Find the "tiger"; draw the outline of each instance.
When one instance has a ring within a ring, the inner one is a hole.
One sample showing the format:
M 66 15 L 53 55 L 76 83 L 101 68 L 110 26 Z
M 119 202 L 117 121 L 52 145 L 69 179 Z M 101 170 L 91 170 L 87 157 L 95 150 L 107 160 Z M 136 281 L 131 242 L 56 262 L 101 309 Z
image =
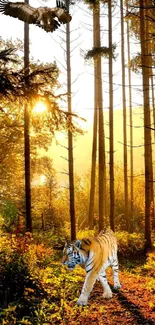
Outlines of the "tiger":
M 97 279 L 99 280 L 103 288 L 103 297 L 108 299 L 112 297 L 112 292 L 107 280 L 105 271 L 109 265 L 113 270 L 114 285 L 114 289 L 119 290 L 121 286 L 119 279 L 119 270 L 117 252 L 117 241 L 116 237 L 114 233 L 111 229 L 107 229 L 106 231 L 101 231 L 97 237 L 92 237 L 80 240 L 76 240 L 69 243 L 66 242 L 64 247 L 63 252 L 62 264 L 67 266 L 69 270 L 73 270 L 77 264 L 85 264 L 86 274 L 85 280 L 82 289 L 80 296 L 76 303 L 81 306 L 87 306 L 89 296 Z

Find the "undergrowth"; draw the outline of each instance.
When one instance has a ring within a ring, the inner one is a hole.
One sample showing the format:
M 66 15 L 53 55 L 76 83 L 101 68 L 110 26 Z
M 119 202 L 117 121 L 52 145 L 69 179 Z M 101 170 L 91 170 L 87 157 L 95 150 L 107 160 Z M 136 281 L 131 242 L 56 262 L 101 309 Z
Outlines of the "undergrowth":
M 53 249 L 53 247 L 59 247 L 59 236 L 50 234 L 50 239 L 52 243 L 51 247 L 48 239 L 46 243 L 46 237 L 49 238 L 45 231 L 41 234 L 33 236 L 28 233 L 21 235 L 2 234 L 0 245 L 0 317 L 2 325 L 12 325 L 16 324 L 21 325 L 25 324 L 34 325 L 77 324 L 76 321 L 78 314 L 85 319 L 88 314 L 95 318 L 96 317 L 93 313 L 93 307 L 91 306 L 84 308 L 76 306 L 76 301 L 80 293 L 82 285 L 84 280 L 85 274 L 84 268 L 80 267 L 76 267 L 74 271 L 68 271 L 61 263 L 62 251 Z M 119 250 L 121 257 L 124 256 L 122 266 L 128 271 L 135 269 L 140 274 L 149 277 L 148 288 L 151 291 L 154 286 L 153 279 L 155 271 L 155 253 L 151 251 L 148 255 L 145 264 L 141 265 L 136 265 L 134 257 L 133 261 L 128 258 L 133 251 L 134 255 L 141 250 L 143 245 L 143 238 L 134 234 L 130 235 L 123 233 L 117 233 L 119 245 Z M 83 231 L 78 238 L 93 236 L 92 232 Z M 103 308 L 98 309 L 98 313 L 103 312 Z

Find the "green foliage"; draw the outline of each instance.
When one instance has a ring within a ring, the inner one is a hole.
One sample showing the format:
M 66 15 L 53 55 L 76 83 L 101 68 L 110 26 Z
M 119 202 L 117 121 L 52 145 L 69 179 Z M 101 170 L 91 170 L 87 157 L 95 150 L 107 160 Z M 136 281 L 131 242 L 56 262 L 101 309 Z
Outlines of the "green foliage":
M 88 3 L 89 9 L 93 9 L 97 11 L 98 9 L 99 2 L 100 3 L 107 4 L 108 0 L 84 0 L 84 1 L 87 5 Z
M 90 9 L 96 8 L 96 5 L 98 5 L 100 1 L 101 0 L 85 0 L 85 3 L 88 4 Z
M 33 179 L 33 184 L 31 194 L 32 192 L 32 202 L 33 206 L 32 210 L 33 216 L 33 227 L 38 228 L 47 229 L 47 227 L 53 228 L 56 223 L 56 219 L 55 212 L 53 206 L 53 201 L 54 197 L 56 197 L 58 189 L 57 190 L 56 176 L 56 172 L 53 167 L 53 163 L 51 159 L 47 156 L 43 156 L 33 160 L 32 165 L 34 178 Z M 43 176 L 43 180 L 42 182 L 41 176 Z
M 103 56 L 105 57 L 109 57 L 110 50 L 108 49 L 110 48 L 104 47 L 98 47 L 100 48 L 94 47 L 93 49 L 88 51 L 85 56 L 85 59 L 88 60 L 92 58 L 96 59 Z
M 65 312 L 67 311 L 67 317 L 69 317 L 71 309 L 68 305 L 67 301 L 74 301 L 78 291 L 79 294 L 79 284 L 83 279 L 84 272 L 81 268 L 76 270 L 74 273 L 67 270 L 61 266 L 60 262 L 53 262 L 53 251 L 49 248 L 45 247 L 43 243 L 37 244 L 33 241 L 32 235 L 28 233 L 23 236 L 3 236 L 3 241 L 1 241 L 0 250 L 0 316 L 3 324 L 13 325 L 17 322 L 21 324 L 29 324 L 34 325 L 43 324 L 47 322 L 52 322 L 53 325 L 55 321 L 62 320 Z
M 45 246 L 48 247 L 53 247 L 55 242 L 56 244 L 61 241 L 61 239 L 59 235 L 59 234 L 54 233 L 52 229 L 47 229 L 49 230 L 41 231 L 34 231 L 33 233 L 33 237 L 34 239 L 36 244 L 38 245 L 44 243 Z
M 16 223 L 17 223 L 18 214 L 18 210 L 16 206 L 15 206 L 13 202 L 9 201 L 6 201 L 3 208 L 2 213 L 2 215 L 4 219 L 4 223 L 5 229 L 9 232 L 13 231 L 13 227 L 14 228 Z
M 31 160 L 39 160 L 42 164 L 42 168 L 46 173 L 48 169 L 48 190 L 46 186 L 46 192 L 49 192 L 49 188 L 53 187 L 53 173 L 49 175 L 52 169 L 49 163 L 49 158 L 44 159 L 38 158 L 36 152 L 41 147 L 47 150 L 51 144 L 55 131 L 69 129 L 76 132 L 80 132 L 78 126 L 71 122 L 71 119 L 67 112 L 60 109 L 58 101 L 62 96 L 62 94 L 55 95 L 55 92 L 60 86 L 58 82 L 59 70 L 55 61 L 51 64 L 42 64 L 37 62 L 31 61 L 29 75 L 25 77 L 25 71 L 21 67 L 21 60 L 14 51 L 10 50 L 11 42 L 3 42 L 0 38 L 0 47 L 2 51 L 0 55 L 0 79 L 9 80 L 8 91 L 5 82 L 0 82 L 0 91 L 2 95 L 0 99 L 0 140 L 1 144 L 0 149 L 0 163 L 1 195 L 0 202 L 3 206 L 5 200 L 12 200 L 21 211 L 24 211 L 24 165 L 23 156 L 24 148 L 23 133 L 24 125 L 23 121 L 24 109 L 24 104 L 28 105 L 30 124 L 31 150 Z M 33 112 L 34 106 L 40 101 L 45 104 L 46 110 L 41 116 Z M 50 206 L 49 199 L 46 208 Z M 26 88 L 25 84 L 29 84 L 29 87 Z M 31 170 L 31 176 L 33 176 L 33 170 Z M 42 210 L 44 210 L 44 204 L 42 204 Z M 77 117 L 76 113 L 73 118 Z M 3 47 L 6 47 L 5 52 Z M 10 61 L 10 55 L 12 59 Z
M 40 311 L 42 302 L 46 298 L 47 294 L 42 285 L 40 273 L 40 269 L 46 267 L 50 262 L 52 253 L 52 249 L 46 249 L 43 244 L 37 245 L 33 243 L 33 239 L 29 233 L 26 233 L 25 236 L 4 236 L 0 246 L 0 254 L 1 258 L 0 263 L 0 307 L 1 309 L 0 316 L 4 324 L 12 325 L 16 323 L 16 320 L 21 321 L 21 324 L 26 324 L 28 320 L 31 324 L 38 324 L 38 319 L 42 315 Z

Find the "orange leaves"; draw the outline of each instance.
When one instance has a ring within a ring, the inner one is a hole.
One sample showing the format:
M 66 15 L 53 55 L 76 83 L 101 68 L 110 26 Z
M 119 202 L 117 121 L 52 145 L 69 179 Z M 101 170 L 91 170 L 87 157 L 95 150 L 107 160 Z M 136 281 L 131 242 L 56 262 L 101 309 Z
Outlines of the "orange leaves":
M 31 248 L 32 249 L 34 254 L 36 255 L 38 260 L 40 261 L 47 258 L 48 257 L 52 256 L 53 250 L 51 248 L 47 248 L 42 244 L 37 244 L 39 245 L 33 244 Z
M 21 236 L 11 235 L 11 242 L 10 242 L 12 250 L 17 252 L 18 254 L 22 254 L 26 252 L 28 249 L 30 244 L 33 240 L 31 233 L 27 232 L 24 236 Z

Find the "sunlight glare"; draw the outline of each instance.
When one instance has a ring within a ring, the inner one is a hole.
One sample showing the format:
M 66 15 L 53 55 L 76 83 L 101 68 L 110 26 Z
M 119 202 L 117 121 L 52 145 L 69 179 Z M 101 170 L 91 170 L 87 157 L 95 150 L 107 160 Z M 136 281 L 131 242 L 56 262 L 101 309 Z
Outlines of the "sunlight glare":
M 40 113 L 38 114 L 43 113 L 47 110 L 47 109 L 46 105 L 42 102 L 40 101 L 41 102 L 36 102 L 38 103 L 34 106 L 33 111 L 33 113 L 38 113 L 36 114 Z
M 40 174 L 40 183 L 41 185 L 45 183 L 46 177 L 46 176 L 42 174 L 41 176 Z

